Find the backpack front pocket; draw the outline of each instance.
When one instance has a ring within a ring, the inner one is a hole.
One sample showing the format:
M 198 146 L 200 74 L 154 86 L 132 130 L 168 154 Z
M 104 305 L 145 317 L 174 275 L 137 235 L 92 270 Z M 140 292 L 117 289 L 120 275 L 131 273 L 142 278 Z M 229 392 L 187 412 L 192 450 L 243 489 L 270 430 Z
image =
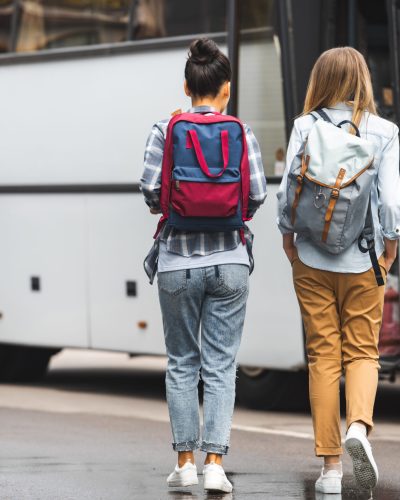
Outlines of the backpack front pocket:
M 172 207 L 179 215 L 187 217 L 229 217 L 235 215 L 238 209 L 240 194 L 240 182 L 228 183 L 218 183 L 214 182 L 206 183 L 172 180 L 171 203 Z

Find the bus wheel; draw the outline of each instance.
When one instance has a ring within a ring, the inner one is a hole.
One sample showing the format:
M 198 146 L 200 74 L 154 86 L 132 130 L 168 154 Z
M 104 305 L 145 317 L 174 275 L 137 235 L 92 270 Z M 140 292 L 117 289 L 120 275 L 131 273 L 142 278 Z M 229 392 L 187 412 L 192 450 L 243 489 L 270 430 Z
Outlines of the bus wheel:
M 244 366 L 239 367 L 237 385 L 237 399 L 239 404 L 245 407 L 253 409 L 272 410 L 304 410 L 309 408 L 308 391 L 308 375 L 306 371 L 291 372 L 287 371 L 269 370 Z
M 59 351 L 52 349 L 26 346 L 6 344 L 0 344 L 0 382 L 30 382 L 38 380 L 45 375 L 51 356 Z

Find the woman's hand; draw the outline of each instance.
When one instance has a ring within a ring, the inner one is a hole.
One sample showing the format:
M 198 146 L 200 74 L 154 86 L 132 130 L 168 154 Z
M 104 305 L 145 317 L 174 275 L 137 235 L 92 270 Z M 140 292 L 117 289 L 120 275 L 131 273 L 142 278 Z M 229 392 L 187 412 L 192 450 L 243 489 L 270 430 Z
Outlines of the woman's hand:
M 297 250 L 294 244 L 294 236 L 293 232 L 288 234 L 284 234 L 283 237 L 283 248 L 290 263 L 292 264 L 295 259 L 298 258 Z
M 294 245 L 293 248 L 288 252 L 286 252 L 286 254 L 291 264 L 292 266 L 293 264 L 293 263 L 298 257 L 297 249 Z
M 385 263 L 386 271 L 389 272 L 397 255 L 397 248 L 398 244 L 397 240 L 390 240 L 385 238 Z

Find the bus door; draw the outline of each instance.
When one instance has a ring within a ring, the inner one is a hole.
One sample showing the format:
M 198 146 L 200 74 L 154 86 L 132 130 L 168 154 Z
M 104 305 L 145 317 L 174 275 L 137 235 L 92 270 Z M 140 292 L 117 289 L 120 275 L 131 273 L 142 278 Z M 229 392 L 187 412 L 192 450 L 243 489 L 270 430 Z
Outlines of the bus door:
M 397 124 L 400 124 L 400 0 L 387 0 L 388 31 L 389 39 L 389 45 L 393 94 L 393 100 L 394 112 Z
M 385 296 L 384 319 L 381 334 L 380 350 L 383 355 L 400 358 L 400 255 L 400 248 L 399 250 L 396 265 L 394 266 L 393 279 L 393 286 L 389 286 Z M 391 85 L 388 97 L 392 106 L 393 119 L 399 126 L 400 122 L 400 0 L 387 0 L 386 5 L 387 11 L 388 37 Z M 389 276 L 393 276 L 391 272 Z
M 290 130 L 293 116 L 300 113 L 306 90 L 309 75 L 312 67 L 319 54 L 330 48 L 340 46 L 353 46 L 365 56 L 371 72 L 375 98 L 379 114 L 400 125 L 400 0 L 387 0 L 383 3 L 372 0 L 327 0 L 323 3 L 316 0 L 301 2 L 291 1 L 278 3 L 278 14 L 280 37 L 282 42 L 283 70 L 287 134 Z M 383 364 L 387 361 L 386 368 L 391 371 L 400 358 L 400 300 L 399 296 L 400 270 L 398 257 L 389 274 L 386 289 L 383 324 L 381 332 L 380 351 Z
M 400 35 L 400 0 L 388 0 L 384 2 L 377 2 L 373 0 L 339 0 L 336 4 L 336 10 L 332 13 L 335 20 L 336 29 L 330 42 L 334 45 L 351 45 L 363 53 L 368 63 L 371 73 L 376 104 L 380 115 L 400 125 L 400 101 L 399 96 L 400 88 L 399 59 Z M 399 293 L 399 279 L 399 256 L 388 275 L 385 297 L 384 313 L 379 346 L 382 367 L 388 371 L 393 370 L 400 359 L 400 327 L 399 314 L 400 310 Z

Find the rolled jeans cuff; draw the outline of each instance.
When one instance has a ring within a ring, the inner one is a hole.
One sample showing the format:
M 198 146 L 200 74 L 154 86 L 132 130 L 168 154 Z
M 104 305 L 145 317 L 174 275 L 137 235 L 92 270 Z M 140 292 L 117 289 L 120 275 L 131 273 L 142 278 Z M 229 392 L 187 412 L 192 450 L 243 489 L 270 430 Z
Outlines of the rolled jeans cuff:
M 229 446 L 225 445 L 220 445 L 203 441 L 200 448 L 202 452 L 211 453 L 226 455 L 228 452 Z
M 189 451 L 193 451 L 199 448 L 199 444 L 200 444 L 198 440 L 194 440 L 190 441 L 187 441 L 179 443 L 172 443 L 173 450 L 177 452 Z

